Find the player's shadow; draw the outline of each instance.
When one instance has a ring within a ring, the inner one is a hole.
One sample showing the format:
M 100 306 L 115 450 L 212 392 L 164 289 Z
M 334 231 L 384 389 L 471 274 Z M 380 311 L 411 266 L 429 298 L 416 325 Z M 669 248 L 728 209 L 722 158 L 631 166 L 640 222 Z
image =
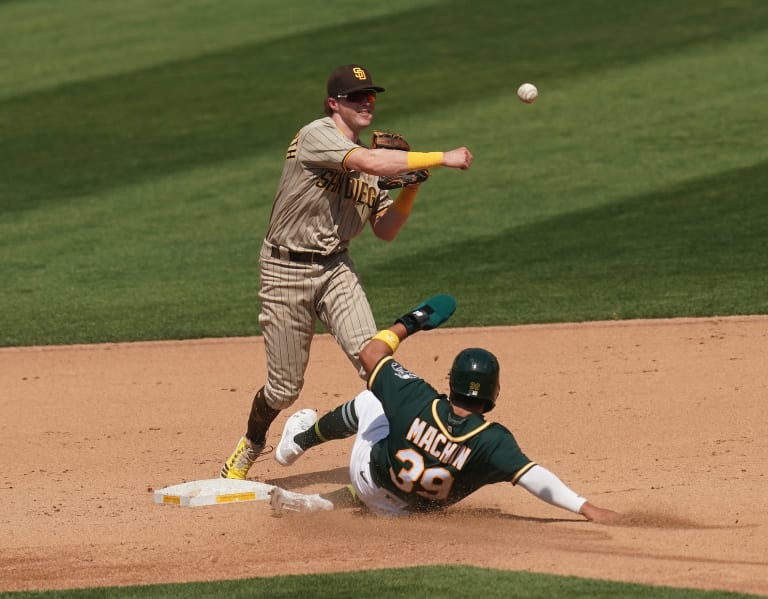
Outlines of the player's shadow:
M 314 484 L 321 484 L 323 483 L 344 485 L 349 483 L 349 472 L 348 467 L 340 467 L 338 468 L 316 472 L 305 473 L 282 477 L 269 479 L 263 482 L 287 489 L 295 489 Z
M 587 522 L 582 518 L 548 518 L 528 516 L 522 516 L 505 512 L 497 508 L 464 508 L 460 507 L 448 510 L 442 515 L 449 516 L 450 514 L 481 518 L 491 518 L 524 522 L 547 523 L 562 523 Z

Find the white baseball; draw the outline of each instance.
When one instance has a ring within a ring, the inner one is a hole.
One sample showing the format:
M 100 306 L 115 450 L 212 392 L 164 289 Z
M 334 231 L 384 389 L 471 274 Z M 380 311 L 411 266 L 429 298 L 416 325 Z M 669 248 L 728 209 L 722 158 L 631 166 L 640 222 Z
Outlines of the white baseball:
M 530 103 L 534 102 L 538 95 L 538 90 L 535 85 L 526 82 L 521 85 L 518 89 L 517 94 L 521 101 L 526 103 Z

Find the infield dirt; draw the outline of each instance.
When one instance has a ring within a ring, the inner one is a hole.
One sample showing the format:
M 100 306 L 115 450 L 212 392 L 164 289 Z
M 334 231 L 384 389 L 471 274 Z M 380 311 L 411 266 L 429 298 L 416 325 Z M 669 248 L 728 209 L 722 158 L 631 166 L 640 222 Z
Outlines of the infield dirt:
M 214 477 L 244 430 L 252 395 L 266 376 L 261 338 L 0 349 L 0 456 L 0 590 L 48 589 L 243 578 L 435 564 L 459 564 L 704 589 L 720 589 L 768 595 L 768 367 L 768 316 L 435 330 L 417 335 L 402 344 L 397 358 L 442 390 L 453 355 L 464 346 L 483 346 L 498 354 L 502 367 L 502 395 L 492 417 L 512 429 L 524 451 L 594 503 L 623 512 L 618 525 L 600 526 L 538 501 L 523 490 L 504 484 L 486 487 L 444 515 L 381 520 L 348 511 L 276 518 L 265 501 L 188 509 L 154 504 L 153 490 L 187 481 Z M 251 478 L 306 492 L 326 491 L 345 483 L 349 439 L 315 448 L 290 468 L 282 468 L 268 456 L 253 467 Z M 318 335 L 313 346 L 305 390 L 295 408 L 312 407 L 322 412 L 353 396 L 364 387 L 329 335 Z M 289 410 L 279 415 L 268 440 L 276 443 Z

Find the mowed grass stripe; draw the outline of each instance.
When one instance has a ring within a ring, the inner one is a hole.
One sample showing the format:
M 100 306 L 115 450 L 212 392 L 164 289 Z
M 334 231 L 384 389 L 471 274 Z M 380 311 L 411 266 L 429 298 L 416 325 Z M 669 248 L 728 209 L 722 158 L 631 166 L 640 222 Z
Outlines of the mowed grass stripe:
M 436 0 L 389 0 L 385 3 L 368 0 L 333 0 L 331 4 L 298 0 L 290 3 L 270 2 L 224 2 L 212 0 L 135 0 L 125 5 L 87 0 L 0 1 L 0 98 L 25 94 L 74 82 L 124 72 L 131 72 L 247 44 L 262 43 L 302 33 L 308 35 L 327 26 L 356 22 L 362 7 L 368 18 L 392 18 L 404 10 L 434 4 Z
M 0 101 L 0 135 L 5 141 L 0 152 L 7 174 L 0 185 L 0 205 L 4 210 L 31 207 L 44 200 L 76 196 L 204 164 L 226 161 L 284 143 L 287 133 L 320 111 L 323 73 L 349 54 L 339 50 L 378 28 L 380 20 L 370 19 L 263 43 L 255 43 L 132 72 L 92 79 Z M 406 115 L 477 97 L 478 91 L 497 89 L 519 73 L 541 78 L 574 78 L 594 71 L 640 62 L 705 42 L 709 44 L 759 31 L 759 13 L 768 13 L 768 5 L 756 3 L 747 10 L 692 10 L 682 2 L 672 2 L 641 13 L 643 26 L 635 31 L 631 11 L 610 9 L 608 3 L 594 0 L 578 9 L 552 5 L 542 12 L 523 2 L 515 12 L 504 5 L 477 6 L 467 2 L 450 3 L 450 12 L 420 7 L 404 14 L 389 41 L 385 65 L 380 52 L 364 47 L 358 52 L 382 80 L 396 83 L 385 110 L 392 115 Z M 417 39 L 422 58 L 419 69 L 403 68 L 414 61 L 412 41 Z M 435 25 L 425 30 L 420 24 L 429 16 Z M 445 31 L 452 31 L 450 46 L 445 44 Z M 542 35 L 541 21 L 547 24 Z

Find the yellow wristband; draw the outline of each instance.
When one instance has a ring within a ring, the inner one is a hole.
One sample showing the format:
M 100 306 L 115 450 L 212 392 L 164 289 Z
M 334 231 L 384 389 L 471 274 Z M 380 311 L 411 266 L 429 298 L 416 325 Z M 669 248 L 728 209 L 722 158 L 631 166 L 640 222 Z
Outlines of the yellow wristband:
M 419 170 L 442 166 L 443 156 L 443 152 L 407 152 L 407 163 L 409 170 Z
M 418 187 L 405 187 L 400 192 L 392 207 L 396 212 L 404 216 L 410 215 Z
M 391 349 L 393 353 L 396 351 L 400 343 L 399 337 L 393 332 L 387 329 L 377 332 L 372 338 L 372 340 L 378 340 L 383 342 L 387 344 Z

